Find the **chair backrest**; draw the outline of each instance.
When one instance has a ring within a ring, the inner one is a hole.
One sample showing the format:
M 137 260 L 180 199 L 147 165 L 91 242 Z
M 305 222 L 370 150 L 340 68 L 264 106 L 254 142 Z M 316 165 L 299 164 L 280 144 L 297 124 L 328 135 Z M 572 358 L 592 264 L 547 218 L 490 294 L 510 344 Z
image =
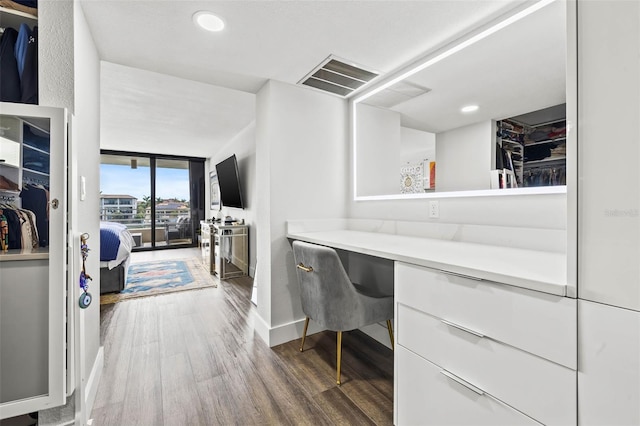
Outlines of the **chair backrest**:
M 295 263 L 312 267 L 313 271 L 309 272 L 296 268 L 300 291 L 303 313 L 329 330 L 338 331 L 350 330 L 362 326 L 356 318 L 361 317 L 360 312 L 364 309 L 336 251 L 331 248 L 295 240 L 292 245 Z

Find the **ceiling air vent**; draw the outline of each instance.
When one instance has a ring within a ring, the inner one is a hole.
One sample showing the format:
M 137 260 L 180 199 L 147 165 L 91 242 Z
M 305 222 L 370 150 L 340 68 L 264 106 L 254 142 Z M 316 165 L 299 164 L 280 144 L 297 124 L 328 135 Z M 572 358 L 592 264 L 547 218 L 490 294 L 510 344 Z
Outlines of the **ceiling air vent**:
M 367 98 L 363 103 L 384 108 L 391 108 L 399 105 L 407 101 L 423 95 L 431 91 L 431 89 L 421 86 L 417 84 L 405 81 L 401 81 Z
M 338 60 L 334 57 L 330 56 L 298 83 L 343 97 L 346 97 L 353 93 L 378 76 L 378 73 L 366 70 L 354 65 Z

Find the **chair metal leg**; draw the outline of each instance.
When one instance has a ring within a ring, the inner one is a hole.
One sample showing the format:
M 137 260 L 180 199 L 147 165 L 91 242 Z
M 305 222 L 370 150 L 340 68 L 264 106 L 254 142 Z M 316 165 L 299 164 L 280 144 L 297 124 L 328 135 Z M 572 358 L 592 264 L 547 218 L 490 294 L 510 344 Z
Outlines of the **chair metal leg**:
M 337 334 L 337 372 L 336 381 L 338 386 L 341 385 L 341 353 L 342 335 L 342 331 L 338 331 Z
M 394 340 L 392 327 L 391 320 L 388 320 L 386 321 L 390 339 L 391 347 L 392 350 L 394 350 Z
M 309 317 L 306 317 L 304 326 L 301 344 L 299 350 L 301 352 L 303 352 L 303 348 L 305 340 L 309 322 Z

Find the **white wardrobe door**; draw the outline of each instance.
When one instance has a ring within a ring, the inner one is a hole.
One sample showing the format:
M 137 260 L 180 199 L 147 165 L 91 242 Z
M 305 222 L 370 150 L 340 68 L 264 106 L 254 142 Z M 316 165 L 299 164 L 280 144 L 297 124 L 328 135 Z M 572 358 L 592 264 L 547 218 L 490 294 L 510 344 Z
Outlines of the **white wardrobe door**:
M 578 420 L 580 425 L 640 425 L 640 312 L 579 300 L 578 304 L 579 324 Z

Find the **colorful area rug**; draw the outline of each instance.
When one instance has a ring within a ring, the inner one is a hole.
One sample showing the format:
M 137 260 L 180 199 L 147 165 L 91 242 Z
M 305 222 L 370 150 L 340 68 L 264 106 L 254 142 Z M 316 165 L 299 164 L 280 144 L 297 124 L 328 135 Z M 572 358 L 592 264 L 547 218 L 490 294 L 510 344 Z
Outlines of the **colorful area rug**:
M 101 295 L 99 304 L 108 304 L 115 303 L 132 298 L 158 295 L 173 292 L 212 287 L 217 287 L 217 280 L 206 271 L 199 259 L 195 258 L 168 260 L 131 264 L 128 270 L 125 288 L 121 292 Z

